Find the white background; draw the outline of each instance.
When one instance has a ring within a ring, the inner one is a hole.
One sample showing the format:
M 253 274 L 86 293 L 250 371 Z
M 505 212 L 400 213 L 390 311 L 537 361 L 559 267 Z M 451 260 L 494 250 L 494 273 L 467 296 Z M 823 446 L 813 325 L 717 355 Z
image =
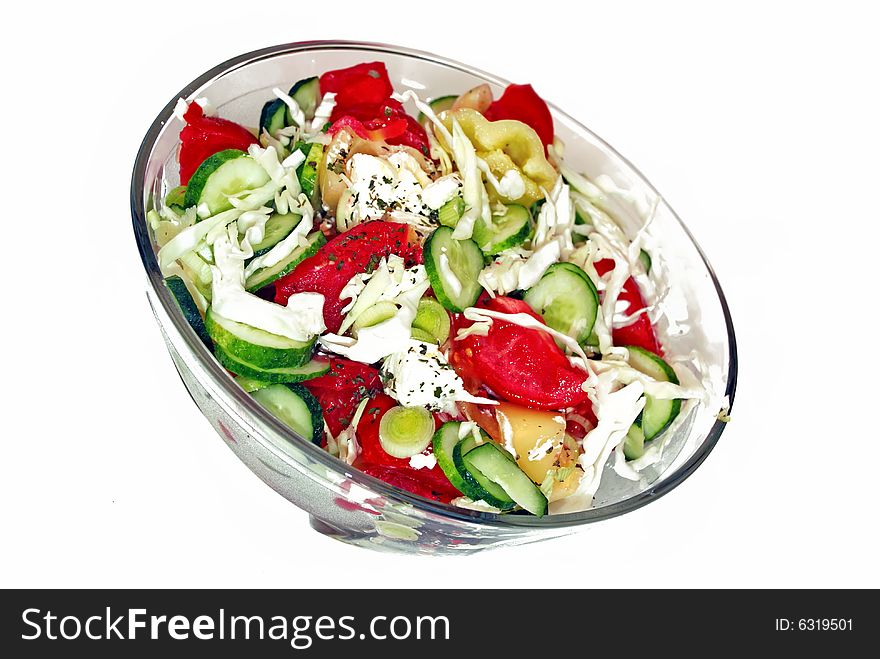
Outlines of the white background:
M 880 132 L 877 20 L 861 3 L 731 3 L 727 10 L 704 3 L 423 2 L 204 2 L 194 3 L 32 4 L 34 12 L 5 8 L 2 168 L 2 409 L 0 473 L 0 586 L 401 586 L 734 586 L 879 586 L 877 481 L 878 447 L 876 266 Z M 130 227 L 128 192 L 131 166 L 144 132 L 171 95 L 205 70 L 234 55 L 276 43 L 319 38 L 378 40 L 437 52 L 519 82 L 533 82 L 539 91 L 600 134 L 643 170 L 685 220 L 711 260 L 727 294 L 739 341 L 740 381 L 731 424 L 705 464 L 677 490 L 650 506 L 556 541 L 455 559 L 400 558 L 352 548 L 313 533 L 304 514 L 260 482 L 229 451 L 190 401 L 171 364 L 144 296 L 144 278 Z

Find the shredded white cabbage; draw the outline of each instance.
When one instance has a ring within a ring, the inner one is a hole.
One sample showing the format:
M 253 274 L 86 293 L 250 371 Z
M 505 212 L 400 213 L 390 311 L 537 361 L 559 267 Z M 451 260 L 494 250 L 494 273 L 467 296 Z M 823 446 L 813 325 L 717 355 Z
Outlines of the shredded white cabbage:
M 412 323 L 416 316 L 418 303 L 429 286 L 429 282 L 424 272 L 424 266 L 416 266 L 419 270 L 413 269 L 404 274 L 402 286 L 410 286 L 395 296 L 393 300 L 399 307 L 395 315 L 386 320 L 359 330 L 356 338 L 329 333 L 319 337 L 319 343 L 327 350 L 363 363 L 372 364 L 388 356 L 410 341 L 412 329 Z
M 286 306 L 279 305 L 247 292 L 244 287 L 245 275 L 244 261 L 253 250 L 242 250 L 237 240 L 237 228 L 229 225 L 227 233 L 214 242 L 214 253 L 215 265 L 211 266 L 212 276 L 212 310 L 222 317 L 298 341 L 306 342 L 324 331 L 323 310 L 324 296 L 318 293 L 300 293 L 290 296 Z
M 453 118 L 452 123 L 452 139 L 451 144 L 455 161 L 463 180 L 463 198 L 466 206 L 463 214 L 459 219 L 451 237 L 458 240 L 464 240 L 471 237 L 476 220 L 480 217 L 487 224 L 491 223 L 491 212 L 488 198 L 477 161 L 476 152 L 472 144 L 465 134 L 458 121 Z
M 611 372 L 599 375 L 595 386 L 597 426 L 588 433 L 581 442 L 582 452 L 578 458 L 578 465 L 582 468 L 584 473 L 574 494 L 550 503 L 550 514 L 577 512 L 588 509 L 592 504 L 592 499 L 599 487 L 604 467 L 611 453 L 624 439 L 629 429 L 644 406 L 644 390 L 641 382 L 633 382 L 619 389 Z
M 357 427 L 362 417 L 370 398 L 365 397 L 360 402 L 349 426 L 344 429 L 336 439 L 336 443 L 338 452 L 338 457 L 350 465 L 353 464 L 360 452 L 360 447 L 357 438 Z
M 353 276 L 343 288 L 340 294 L 340 300 L 350 299 L 349 304 L 343 309 L 346 313 L 338 333 L 343 335 L 364 311 L 381 301 L 397 302 L 398 297 L 414 289 L 422 287 L 427 279 L 424 265 L 417 265 L 406 269 L 404 259 L 393 254 L 381 259 L 373 273 L 360 273 Z
M 336 93 L 332 92 L 325 92 L 315 112 L 314 116 L 309 126 L 309 132 L 314 134 L 320 132 L 325 124 L 328 122 L 336 105 Z

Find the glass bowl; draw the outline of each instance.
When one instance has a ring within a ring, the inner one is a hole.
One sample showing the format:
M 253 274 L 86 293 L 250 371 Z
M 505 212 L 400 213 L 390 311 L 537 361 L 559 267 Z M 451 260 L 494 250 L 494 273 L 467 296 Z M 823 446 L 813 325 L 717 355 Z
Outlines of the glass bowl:
M 732 402 L 736 378 L 736 350 L 733 328 L 723 293 L 706 259 L 684 225 L 639 172 L 604 141 L 551 104 L 557 134 L 566 144 L 566 162 L 592 178 L 604 173 L 618 185 L 657 205 L 649 234 L 653 261 L 651 286 L 668 287 L 666 314 L 659 322 L 659 333 L 670 357 L 695 357 L 701 365 L 696 376 L 709 393 L 705 401 L 685 408 L 667 434 L 669 438 L 660 461 L 643 471 L 641 481 L 625 480 L 613 472 L 610 459 L 590 510 L 540 518 L 524 515 L 498 515 L 459 508 L 412 495 L 358 471 L 295 434 L 240 389 L 189 327 L 164 284 L 145 217 L 153 200 L 178 183 L 176 152 L 181 121 L 172 114 L 177 98 L 208 97 L 221 116 L 252 126 L 275 85 L 286 89 L 294 80 L 377 58 L 385 62 L 396 90 L 412 89 L 423 98 L 464 91 L 485 82 L 498 94 L 508 83 L 495 76 L 432 54 L 381 44 L 329 41 L 281 45 L 238 56 L 205 73 L 172 97 L 150 127 L 136 156 L 131 185 L 131 208 L 134 231 L 147 278 L 147 295 L 169 352 L 190 395 L 232 451 L 265 483 L 311 515 L 312 528 L 340 540 L 372 549 L 431 554 L 466 553 L 497 546 L 524 543 L 566 534 L 592 523 L 632 511 L 656 499 L 681 483 L 702 463 L 717 442 L 726 424 L 717 419 L 719 408 Z M 621 206 L 616 216 L 631 238 L 644 221 L 630 208 Z

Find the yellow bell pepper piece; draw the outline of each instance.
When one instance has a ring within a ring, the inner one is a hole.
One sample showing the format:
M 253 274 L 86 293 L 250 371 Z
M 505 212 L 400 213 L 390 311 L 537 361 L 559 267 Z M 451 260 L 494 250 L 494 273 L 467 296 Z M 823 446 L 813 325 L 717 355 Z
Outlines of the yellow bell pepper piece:
M 514 169 L 521 175 L 525 184 L 525 192 L 521 197 L 514 199 L 501 197 L 491 184 L 487 186 L 491 202 L 498 200 L 507 204 L 515 203 L 528 207 L 545 196 L 540 188 L 550 190 L 555 183 L 558 173 L 545 157 L 543 145 L 535 131 L 524 123 L 513 120 L 490 121 L 474 109 L 462 108 L 457 110 L 444 112 L 439 118 L 450 131 L 453 117 L 457 120 L 466 136 L 472 141 L 478 157 L 486 161 L 491 172 L 500 180 L 507 171 Z M 449 149 L 450 145 L 444 143 L 442 135 L 437 135 L 445 149 Z

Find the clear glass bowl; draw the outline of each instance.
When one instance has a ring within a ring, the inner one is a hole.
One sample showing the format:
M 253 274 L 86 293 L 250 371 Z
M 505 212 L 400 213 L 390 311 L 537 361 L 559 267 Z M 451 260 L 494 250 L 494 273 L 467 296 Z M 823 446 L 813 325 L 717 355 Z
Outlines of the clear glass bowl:
M 234 453 L 269 486 L 311 515 L 312 526 L 320 532 L 362 547 L 416 553 L 465 553 L 497 546 L 529 542 L 567 534 L 587 524 L 630 512 L 662 496 L 687 478 L 709 454 L 725 427 L 716 417 L 722 400 L 732 403 L 737 370 L 734 332 L 724 296 L 709 264 L 681 221 L 640 173 L 604 141 L 551 104 L 557 134 L 566 144 L 566 161 L 589 176 L 608 175 L 620 186 L 659 204 L 650 230 L 655 284 L 669 286 L 671 316 L 660 320 L 659 330 L 669 356 L 698 356 L 703 366 L 700 378 L 713 397 L 712 402 L 689 407 L 668 432 L 670 438 L 661 460 L 643 472 L 641 481 L 624 480 L 607 465 L 592 509 L 583 512 L 538 518 L 524 515 L 499 515 L 469 511 L 409 494 L 354 469 L 293 433 L 239 388 L 198 339 L 176 307 L 162 279 L 145 216 L 153 200 L 178 183 L 176 153 L 181 122 L 172 115 L 176 100 L 207 96 L 220 115 L 251 126 L 274 86 L 285 88 L 293 81 L 328 70 L 376 59 L 385 61 L 396 90 L 414 89 L 422 98 L 455 93 L 487 81 L 497 94 L 508 82 L 454 61 L 417 51 L 379 44 L 332 41 L 296 43 L 269 48 L 236 57 L 205 73 L 174 96 L 159 114 L 144 138 L 134 165 L 131 190 L 133 228 L 148 280 L 147 294 L 169 352 L 191 397 Z M 617 215 L 631 238 L 643 221 L 625 207 Z

